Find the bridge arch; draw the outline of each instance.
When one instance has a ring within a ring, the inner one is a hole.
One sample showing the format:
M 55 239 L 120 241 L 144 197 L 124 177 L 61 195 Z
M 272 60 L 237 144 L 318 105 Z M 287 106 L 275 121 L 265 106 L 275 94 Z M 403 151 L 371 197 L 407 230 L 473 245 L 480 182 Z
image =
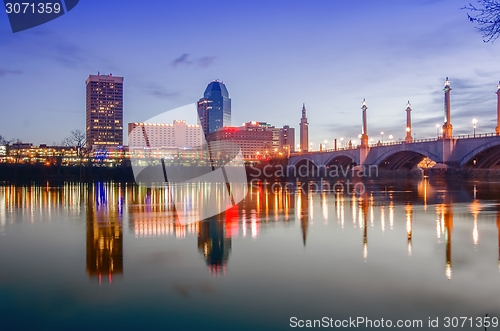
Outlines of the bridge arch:
M 324 166 L 328 168 L 329 167 L 335 165 L 342 168 L 347 168 L 351 166 L 354 166 L 358 164 L 356 157 L 347 153 L 341 153 L 333 155 L 324 162 Z
M 305 178 L 310 177 L 314 177 L 318 175 L 320 166 L 316 162 L 310 158 L 306 157 L 300 157 L 292 163 L 288 165 L 288 169 L 287 173 L 292 175 L 294 177 L 301 177 Z
M 318 165 L 313 159 L 306 156 L 304 156 L 300 157 L 294 158 L 293 162 L 288 165 L 291 166 L 295 166 L 300 163 L 302 163 L 306 161 L 312 162 L 317 168 L 318 166 Z
M 410 169 L 410 170 L 423 160 L 426 156 L 427 157 L 437 162 L 439 161 L 439 157 L 433 153 L 430 152 L 422 148 L 410 144 L 406 145 L 402 145 L 397 148 L 391 149 L 383 154 L 372 163 L 382 169 L 392 170 L 405 169 Z
M 500 163 L 500 140 L 494 140 L 490 142 L 477 147 L 465 155 L 461 160 L 459 164 L 460 168 L 468 166 L 474 166 L 475 168 L 479 168 L 486 169 L 494 166 Z
M 354 163 L 357 164 L 358 162 L 356 156 L 348 153 L 336 153 L 327 159 L 324 163 L 325 166 L 341 163 L 347 162 L 350 164 Z

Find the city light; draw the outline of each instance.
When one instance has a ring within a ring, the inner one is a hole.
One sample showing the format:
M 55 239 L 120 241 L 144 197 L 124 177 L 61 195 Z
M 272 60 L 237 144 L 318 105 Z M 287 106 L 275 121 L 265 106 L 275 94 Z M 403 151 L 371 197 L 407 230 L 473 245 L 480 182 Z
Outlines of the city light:
M 474 117 L 472 121 L 473 125 L 473 137 L 477 136 L 476 135 L 476 129 L 477 119 L 475 118 Z

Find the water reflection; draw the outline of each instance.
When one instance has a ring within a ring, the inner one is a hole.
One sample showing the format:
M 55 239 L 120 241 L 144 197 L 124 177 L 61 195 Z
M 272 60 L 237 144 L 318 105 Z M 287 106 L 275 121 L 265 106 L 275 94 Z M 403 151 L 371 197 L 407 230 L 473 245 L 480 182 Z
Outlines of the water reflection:
M 210 273 L 219 276 L 226 273 L 226 266 L 229 256 L 231 248 L 231 238 L 225 235 L 226 233 L 223 222 L 220 217 L 213 217 L 200 223 L 198 231 L 198 249 L 203 254 Z
M 412 207 L 409 203 L 405 208 L 406 212 L 406 227 L 407 237 L 408 251 L 408 255 L 411 256 L 412 254 L 412 241 L 413 221 L 413 216 Z
M 269 183 L 256 182 L 249 186 L 247 197 L 238 205 L 219 215 L 206 220 L 185 223 L 180 221 L 179 216 L 196 218 L 196 214 L 189 214 L 191 201 L 200 201 L 198 195 L 216 197 L 222 191 L 215 187 L 204 187 L 185 186 L 150 188 L 133 185 L 108 183 L 84 184 L 67 183 L 60 186 L 43 185 L 15 186 L 0 186 L 0 234 L 8 235 L 11 225 L 20 222 L 51 222 L 55 219 L 63 219 L 69 215 L 86 219 L 86 272 L 92 278 L 112 282 L 113 276 L 125 273 L 124 266 L 124 252 L 125 240 L 180 240 L 192 238 L 197 242 L 191 248 L 202 254 L 210 274 L 223 275 L 227 272 L 233 248 L 233 241 L 247 238 L 256 241 L 271 228 L 278 226 L 296 227 L 302 248 L 314 244 L 318 237 L 310 237 L 316 229 L 320 234 L 328 229 L 335 229 L 349 237 L 355 236 L 349 230 L 355 228 L 362 242 L 361 257 L 368 263 L 368 226 L 370 226 L 370 243 L 386 240 L 392 245 L 389 233 L 399 233 L 398 238 L 406 241 L 405 256 L 413 257 L 423 241 L 414 241 L 422 232 L 414 232 L 415 228 L 423 229 L 430 225 L 433 238 L 444 251 L 444 277 L 452 279 L 453 270 L 452 248 L 452 235 L 454 227 L 454 208 L 460 209 L 460 224 L 464 224 L 472 249 L 477 250 L 488 242 L 487 235 L 488 227 L 495 219 L 497 229 L 498 267 L 500 271 L 500 208 L 498 204 L 498 187 L 492 184 L 465 184 L 423 181 L 419 182 L 385 183 L 370 183 L 362 195 L 351 195 L 338 191 L 333 192 L 325 190 L 321 186 L 280 185 Z M 184 197 L 183 210 L 175 209 L 172 201 L 179 201 L 179 197 Z M 467 247 L 461 244 L 453 256 L 463 255 Z M 133 235 L 124 240 L 123 227 Z M 314 215 L 323 221 L 314 221 Z M 406 239 L 401 238 L 404 230 Z
M 110 187 L 110 184 L 99 183 L 94 186 L 90 187 L 88 193 L 86 214 L 87 220 L 87 228 L 86 267 L 88 275 L 92 277 L 97 277 L 99 284 L 101 284 L 103 277 L 112 283 L 113 274 L 123 274 L 123 241 L 121 203 L 121 197 L 123 193 L 121 187 Z

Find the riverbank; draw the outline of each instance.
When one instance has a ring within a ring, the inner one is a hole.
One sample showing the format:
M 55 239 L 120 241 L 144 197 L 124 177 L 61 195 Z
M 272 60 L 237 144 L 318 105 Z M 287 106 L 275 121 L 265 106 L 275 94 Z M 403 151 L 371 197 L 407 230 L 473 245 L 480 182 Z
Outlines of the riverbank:
M 332 181 L 344 179 L 374 180 L 381 179 L 417 179 L 425 177 L 434 178 L 486 180 L 492 179 L 500 181 L 500 169 L 477 169 L 465 168 L 461 169 L 447 168 L 403 170 L 389 170 L 364 168 L 356 169 L 350 169 L 344 173 L 340 172 L 335 173 L 318 171 L 309 173 L 308 177 L 285 171 L 286 166 L 279 164 L 264 164 L 256 165 L 246 166 L 247 180 L 276 181 L 294 181 L 297 177 L 301 180 L 325 180 Z M 135 182 L 134 174 L 130 166 L 109 167 L 91 166 L 46 166 L 42 164 L 0 164 L 0 181 L 6 182 L 29 181 L 76 181 L 87 182 L 98 181 Z

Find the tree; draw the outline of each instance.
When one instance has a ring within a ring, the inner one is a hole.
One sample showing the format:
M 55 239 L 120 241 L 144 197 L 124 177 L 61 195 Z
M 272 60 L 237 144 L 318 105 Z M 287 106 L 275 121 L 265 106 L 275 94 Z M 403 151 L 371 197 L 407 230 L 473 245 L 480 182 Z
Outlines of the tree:
M 471 22 L 476 24 L 476 28 L 481 32 L 484 42 L 494 42 L 500 35 L 500 0 L 478 0 L 478 6 L 475 6 L 470 3 L 462 8 L 471 12 L 467 14 L 468 18 Z
M 86 135 L 80 130 L 78 129 L 71 131 L 70 136 L 66 137 L 63 141 L 63 145 L 69 147 L 74 148 L 76 152 L 79 159 L 80 171 L 80 178 L 83 174 L 83 170 L 82 168 L 83 164 L 88 160 L 89 151 L 86 147 Z
M 14 141 L 12 140 L 8 140 L 4 137 L 1 134 L 0 137 L 0 145 L 8 145 L 12 142 Z

